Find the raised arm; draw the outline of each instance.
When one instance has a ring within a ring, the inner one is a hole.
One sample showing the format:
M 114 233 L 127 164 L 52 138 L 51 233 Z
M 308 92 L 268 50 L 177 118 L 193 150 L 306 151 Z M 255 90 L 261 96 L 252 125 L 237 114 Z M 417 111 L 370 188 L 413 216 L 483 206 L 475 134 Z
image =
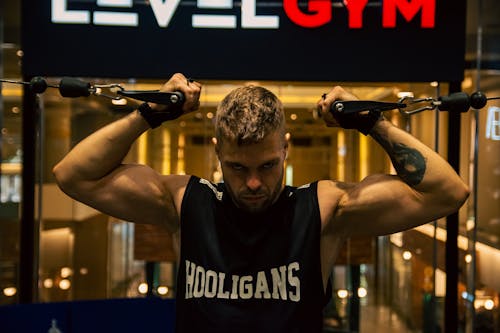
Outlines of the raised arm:
M 58 184 L 63 191 L 73 198 L 109 215 L 132 222 L 158 224 L 165 223 L 172 230 L 176 230 L 178 223 L 178 217 L 177 210 L 184 187 L 190 177 L 184 176 L 168 175 L 164 176 L 159 174 L 148 166 L 122 163 L 132 144 L 143 133 L 151 126 L 137 110 L 128 115 L 98 130 L 77 144 L 53 169 L 54 174 Z M 197 82 L 190 82 L 181 74 L 175 74 L 160 90 L 165 91 L 182 91 L 187 99 L 182 107 L 185 114 L 198 108 L 201 87 Z M 152 111 L 160 111 L 163 106 L 150 104 Z
M 324 228 L 341 232 L 346 236 L 361 234 L 370 235 L 380 235 L 393 233 L 412 228 L 457 211 L 467 199 L 469 192 L 466 185 L 452 168 L 441 156 L 408 133 L 398 128 L 383 118 L 373 121 L 369 134 L 383 147 L 388 154 L 398 175 L 387 175 L 379 174 L 368 176 L 360 182 L 351 184 L 328 181 L 319 182 L 318 193 Z M 356 98 L 337 86 L 319 104 L 328 126 L 337 126 L 338 122 L 327 112 L 333 101 L 341 99 L 345 100 Z

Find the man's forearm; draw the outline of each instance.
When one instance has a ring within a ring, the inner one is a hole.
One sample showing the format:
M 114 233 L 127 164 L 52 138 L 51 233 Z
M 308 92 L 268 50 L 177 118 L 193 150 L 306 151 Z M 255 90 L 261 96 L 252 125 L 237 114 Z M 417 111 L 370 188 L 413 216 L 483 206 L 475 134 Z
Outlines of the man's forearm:
M 427 191 L 435 189 L 435 186 L 460 186 L 464 184 L 452 168 L 441 156 L 408 133 L 396 127 L 386 120 L 380 120 L 369 134 L 386 150 L 398 175 L 404 182 L 420 191 Z
M 427 163 L 426 159 L 420 150 L 431 150 L 426 147 L 414 147 L 416 140 L 405 132 L 396 128 L 387 121 L 381 120 L 371 132 L 371 136 L 381 145 L 388 154 L 397 173 L 403 181 L 412 186 L 416 186 L 422 182 L 427 168 Z

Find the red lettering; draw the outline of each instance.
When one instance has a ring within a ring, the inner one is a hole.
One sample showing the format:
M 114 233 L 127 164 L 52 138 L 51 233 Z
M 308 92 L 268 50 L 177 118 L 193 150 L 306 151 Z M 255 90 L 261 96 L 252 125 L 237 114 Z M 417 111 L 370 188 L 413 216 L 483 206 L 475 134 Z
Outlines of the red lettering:
M 434 28 L 435 24 L 435 4 L 436 0 L 383 0 L 383 12 L 382 25 L 386 28 L 394 28 L 396 25 L 396 12 L 398 8 L 400 12 L 407 21 L 410 21 L 418 12 L 421 8 L 421 28 Z
M 365 7 L 368 2 L 368 0 L 345 0 L 344 3 L 346 4 L 348 12 L 348 20 L 349 28 L 362 28 L 363 24 L 363 18 L 362 14 Z
M 302 12 L 299 8 L 298 4 L 298 0 L 283 0 L 284 9 L 289 19 L 298 25 L 303 27 L 310 28 L 318 27 L 327 23 L 331 20 L 332 12 L 332 6 L 330 0 L 310 0 L 308 4 L 308 11 L 315 14 L 306 14 Z

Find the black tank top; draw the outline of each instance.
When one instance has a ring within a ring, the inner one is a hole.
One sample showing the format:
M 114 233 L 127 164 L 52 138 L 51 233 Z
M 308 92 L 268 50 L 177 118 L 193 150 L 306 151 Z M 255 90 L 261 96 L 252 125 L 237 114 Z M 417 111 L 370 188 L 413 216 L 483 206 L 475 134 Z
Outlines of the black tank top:
M 276 203 L 263 214 L 250 214 L 240 210 L 234 205 L 223 184 L 213 184 L 208 181 L 192 176 L 188 184 L 181 207 L 181 252 L 177 282 L 176 309 L 176 332 L 322 332 L 322 309 L 325 304 L 320 261 L 320 218 L 317 200 L 317 182 L 297 188 L 286 186 Z

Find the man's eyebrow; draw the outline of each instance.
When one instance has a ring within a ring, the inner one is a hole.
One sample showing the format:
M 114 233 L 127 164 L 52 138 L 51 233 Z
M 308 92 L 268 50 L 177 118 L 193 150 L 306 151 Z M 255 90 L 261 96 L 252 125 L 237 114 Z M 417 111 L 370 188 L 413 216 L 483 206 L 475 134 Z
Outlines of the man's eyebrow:
M 273 163 L 275 164 L 279 162 L 280 158 L 276 157 L 265 161 L 259 164 L 259 166 L 261 166 L 267 164 Z M 246 165 L 240 162 L 236 161 L 227 160 L 223 162 L 223 163 L 227 165 L 239 165 L 245 167 L 246 167 Z
M 263 165 L 273 163 L 275 164 L 279 162 L 280 158 L 275 158 L 268 160 L 260 164 Z
M 224 161 L 223 163 L 230 166 L 234 166 L 236 165 L 244 167 L 246 166 L 241 163 L 242 162 L 233 161 Z

